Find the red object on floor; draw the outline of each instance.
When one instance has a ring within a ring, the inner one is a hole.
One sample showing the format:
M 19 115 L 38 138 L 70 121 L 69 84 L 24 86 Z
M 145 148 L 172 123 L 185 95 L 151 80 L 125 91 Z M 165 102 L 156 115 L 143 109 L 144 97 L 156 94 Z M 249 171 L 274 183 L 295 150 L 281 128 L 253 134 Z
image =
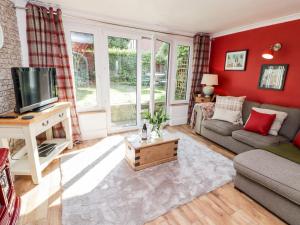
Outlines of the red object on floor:
M 9 150 L 4 148 L 0 148 L 0 225 L 16 225 L 19 217 L 20 209 L 20 198 L 16 195 L 14 187 L 10 173 L 9 162 L 8 158 Z
M 276 117 L 276 114 L 270 114 L 260 113 L 254 110 L 252 110 L 249 118 L 245 125 L 244 129 L 248 131 L 255 132 L 265 136 L 269 134 L 268 133 Z
M 293 144 L 299 148 L 300 148 L 300 130 L 293 141 Z

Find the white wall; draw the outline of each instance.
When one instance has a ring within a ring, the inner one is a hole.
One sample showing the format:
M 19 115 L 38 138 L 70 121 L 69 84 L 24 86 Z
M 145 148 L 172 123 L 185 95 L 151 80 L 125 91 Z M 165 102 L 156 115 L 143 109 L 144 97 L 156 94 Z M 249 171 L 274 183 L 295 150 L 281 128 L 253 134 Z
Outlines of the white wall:
M 79 113 L 79 123 L 81 130 L 82 136 L 82 140 L 88 140 L 107 136 L 107 131 L 106 116 L 106 112 L 100 112 L 102 111 L 98 112 L 95 112 Z
M 176 125 L 187 124 L 188 106 L 189 105 L 186 104 L 182 105 L 171 105 L 170 108 L 170 119 L 169 124 L 172 126 Z

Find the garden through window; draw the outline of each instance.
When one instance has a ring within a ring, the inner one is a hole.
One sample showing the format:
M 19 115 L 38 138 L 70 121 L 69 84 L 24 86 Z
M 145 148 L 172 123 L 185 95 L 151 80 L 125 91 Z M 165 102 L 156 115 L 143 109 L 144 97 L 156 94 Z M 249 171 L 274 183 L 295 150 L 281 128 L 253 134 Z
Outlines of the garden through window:
M 166 42 L 158 40 L 156 40 L 155 45 L 155 67 L 154 88 L 154 111 L 165 110 L 166 110 L 167 102 L 168 79 L 169 62 L 169 58 L 170 44 Z
M 150 38 L 143 37 L 141 41 L 141 50 L 142 64 L 141 93 L 141 118 L 144 119 L 145 117 L 145 113 L 150 111 L 151 95 L 150 84 L 151 76 L 151 55 L 152 39 Z
M 96 83 L 95 68 L 94 45 L 94 35 L 92 34 L 77 32 L 71 32 L 72 51 L 74 71 L 75 83 L 75 89 L 76 99 L 77 105 L 79 109 L 85 108 L 89 108 L 97 106 Z
M 178 45 L 176 48 L 176 60 L 177 64 L 176 73 L 176 77 L 175 96 L 175 100 L 186 100 L 187 92 L 188 70 L 189 72 L 189 64 L 190 46 Z
M 126 127 L 138 125 L 137 124 L 137 57 L 136 40 L 118 37 L 109 36 L 108 39 L 109 72 L 110 80 L 110 97 L 111 119 L 111 123 L 112 127 Z

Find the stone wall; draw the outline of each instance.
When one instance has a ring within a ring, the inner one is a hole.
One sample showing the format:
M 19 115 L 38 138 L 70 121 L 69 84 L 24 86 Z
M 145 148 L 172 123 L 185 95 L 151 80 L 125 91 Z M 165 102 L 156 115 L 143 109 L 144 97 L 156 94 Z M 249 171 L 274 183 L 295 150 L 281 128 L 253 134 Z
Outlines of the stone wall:
M 14 109 L 15 103 L 13 85 L 11 78 L 11 74 L 10 69 L 15 66 L 21 66 L 21 55 L 20 42 L 17 24 L 17 20 L 14 5 L 10 0 L 0 0 L 0 23 L 3 29 L 4 35 L 4 46 L 0 50 L 0 113 L 6 112 Z

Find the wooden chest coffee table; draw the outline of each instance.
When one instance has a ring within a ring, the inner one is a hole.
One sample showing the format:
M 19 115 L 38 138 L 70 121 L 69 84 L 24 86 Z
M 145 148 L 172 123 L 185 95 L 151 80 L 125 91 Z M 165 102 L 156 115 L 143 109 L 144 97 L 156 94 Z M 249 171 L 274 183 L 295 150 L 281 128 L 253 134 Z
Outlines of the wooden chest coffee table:
M 141 141 L 140 137 L 136 135 L 137 136 L 133 136 L 125 138 L 127 147 L 126 149 L 126 153 L 125 157 L 130 166 L 136 171 L 167 162 L 177 160 L 177 149 L 179 138 L 166 137 L 144 141 Z

